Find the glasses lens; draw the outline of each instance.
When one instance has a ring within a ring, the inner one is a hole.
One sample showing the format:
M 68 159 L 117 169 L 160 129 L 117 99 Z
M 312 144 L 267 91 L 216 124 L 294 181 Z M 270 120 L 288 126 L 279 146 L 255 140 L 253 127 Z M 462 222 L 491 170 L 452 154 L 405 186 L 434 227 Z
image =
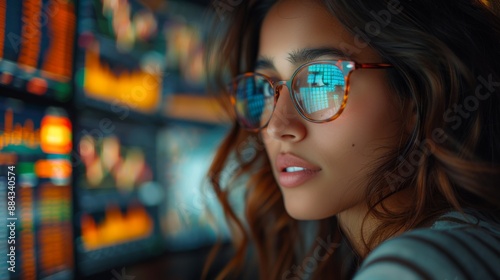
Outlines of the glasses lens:
M 256 129 L 264 127 L 270 119 L 274 106 L 274 97 L 272 85 L 270 83 L 265 77 L 256 74 L 254 75 L 244 76 L 237 78 L 233 85 L 234 89 L 233 90 L 236 102 L 235 106 L 238 119 L 241 125 L 246 128 L 252 129 Z
M 310 119 L 317 121 L 321 121 L 330 119 L 338 113 L 344 101 L 345 86 L 345 75 L 355 66 L 349 62 L 339 62 L 339 65 L 331 64 L 312 64 L 302 68 L 295 78 L 292 85 L 294 94 L 293 96 L 303 114 Z

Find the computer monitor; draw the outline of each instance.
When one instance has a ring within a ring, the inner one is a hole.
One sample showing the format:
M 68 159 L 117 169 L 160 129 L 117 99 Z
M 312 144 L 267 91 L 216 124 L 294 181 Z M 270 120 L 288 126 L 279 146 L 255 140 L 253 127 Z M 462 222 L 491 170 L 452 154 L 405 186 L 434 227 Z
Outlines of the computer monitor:
M 162 35 L 164 19 L 141 1 L 127 0 L 122 1 L 100 0 L 80 0 L 79 5 L 79 25 L 75 75 L 77 99 L 84 105 L 103 108 L 107 111 L 111 105 L 119 109 L 125 107 L 130 111 L 150 115 L 155 113 L 158 109 L 162 99 L 162 93 L 167 85 L 164 81 L 166 76 L 165 59 L 166 44 L 165 39 Z
M 48 107 L 31 105 L 19 100 L 0 97 L 0 196 L 0 218 L 9 225 L 0 227 L 0 252 L 0 279 L 72 279 L 74 275 L 73 239 L 72 168 L 71 156 L 72 144 L 72 124 L 65 110 L 57 107 Z
M 8 0 L 0 2 L 0 84 L 21 91 L 22 95 L 26 93 L 43 96 L 59 101 L 66 101 L 70 99 L 72 91 L 73 57 L 76 19 L 75 14 L 75 4 L 73 0 L 34 1 L 26 0 L 20 0 L 12 1 Z
M 158 182 L 156 146 L 156 127 L 151 124 L 135 121 L 131 119 L 121 120 L 103 112 L 87 110 L 79 112 L 75 133 L 75 143 L 78 156 L 74 165 L 76 176 L 75 189 L 77 201 L 76 224 L 77 228 L 76 253 L 79 277 L 84 277 L 120 266 L 127 265 L 161 254 L 164 248 L 160 228 L 159 217 L 160 209 L 164 201 L 164 193 Z
M 209 184 L 208 171 L 216 151 L 228 130 L 227 125 L 180 121 L 172 121 L 159 135 L 158 146 L 161 177 L 160 181 L 166 188 L 166 202 L 162 211 L 161 225 L 166 244 L 166 250 L 174 252 L 191 250 L 206 246 L 211 246 L 219 239 L 228 242 L 229 234 L 222 210 L 213 190 Z M 231 199 L 238 211 L 243 209 L 243 188 L 239 188 Z

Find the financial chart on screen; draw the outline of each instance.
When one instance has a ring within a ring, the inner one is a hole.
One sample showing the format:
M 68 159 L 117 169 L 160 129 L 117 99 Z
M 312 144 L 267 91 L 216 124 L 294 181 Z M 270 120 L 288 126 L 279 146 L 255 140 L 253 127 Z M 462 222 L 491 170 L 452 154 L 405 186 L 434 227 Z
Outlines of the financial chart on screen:
M 0 196 L 0 218 L 5 221 L 10 218 L 11 227 L 0 227 L 1 242 L 0 247 L 1 252 L 8 252 L 0 254 L 0 279 L 71 279 L 74 274 L 73 254 L 71 157 L 72 125 L 65 110 L 55 107 L 42 107 L 27 104 L 19 100 L 0 98 Z M 15 237 L 5 242 L 11 236 Z
M 75 4 L 73 0 L 5 0 L 0 2 L 0 84 L 31 94 L 45 96 L 60 101 L 67 101 L 71 95 L 71 87 L 75 26 L 76 22 L 75 13 Z

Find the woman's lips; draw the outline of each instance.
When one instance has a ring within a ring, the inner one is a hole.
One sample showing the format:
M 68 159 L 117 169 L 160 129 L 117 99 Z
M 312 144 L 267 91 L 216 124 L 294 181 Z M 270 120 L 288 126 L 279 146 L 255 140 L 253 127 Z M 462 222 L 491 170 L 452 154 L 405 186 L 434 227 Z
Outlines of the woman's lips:
M 318 174 L 321 170 L 321 168 L 314 165 L 303 159 L 292 154 L 287 153 L 285 154 L 279 154 L 276 160 L 275 166 L 276 166 L 278 173 L 278 182 L 282 187 L 289 188 L 297 187 L 303 184 L 307 181 L 311 179 Z

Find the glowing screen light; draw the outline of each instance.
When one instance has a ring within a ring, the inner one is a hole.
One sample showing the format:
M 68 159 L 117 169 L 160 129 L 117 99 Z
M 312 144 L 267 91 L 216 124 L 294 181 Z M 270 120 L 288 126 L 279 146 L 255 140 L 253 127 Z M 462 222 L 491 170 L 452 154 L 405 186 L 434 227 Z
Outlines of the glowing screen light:
M 46 153 L 61 154 L 70 153 L 72 147 L 71 124 L 68 118 L 59 116 L 54 116 L 50 115 L 44 117 L 41 124 L 41 146 L 42 150 Z

